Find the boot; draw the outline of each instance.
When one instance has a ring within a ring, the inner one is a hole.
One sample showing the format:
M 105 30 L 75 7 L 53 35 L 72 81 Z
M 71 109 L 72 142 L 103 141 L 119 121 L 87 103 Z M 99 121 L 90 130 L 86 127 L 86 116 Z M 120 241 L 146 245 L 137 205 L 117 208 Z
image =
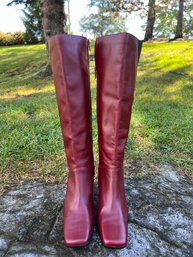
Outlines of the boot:
M 127 33 L 121 33 L 108 36 L 104 36 L 97 38 L 95 46 L 95 56 L 97 80 L 97 113 L 99 140 L 99 176 L 98 180 L 99 190 L 99 201 L 97 217 L 98 227 L 101 239 L 104 245 L 108 247 L 117 248 L 125 247 L 127 243 L 128 225 L 128 212 L 124 189 L 124 179 L 123 170 L 124 150 L 128 135 L 133 100 L 138 58 L 138 40 L 133 36 Z
M 88 40 L 82 36 L 62 35 L 57 35 L 50 38 L 49 43 L 49 51 L 55 86 L 58 107 L 61 126 L 68 166 L 69 171 L 68 176 L 66 197 L 64 207 L 64 241 L 67 246 L 83 246 L 88 244 L 91 234 L 94 221 L 93 194 L 94 169 L 92 143 L 91 114 L 91 103 L 89 79 L 88 58 Z

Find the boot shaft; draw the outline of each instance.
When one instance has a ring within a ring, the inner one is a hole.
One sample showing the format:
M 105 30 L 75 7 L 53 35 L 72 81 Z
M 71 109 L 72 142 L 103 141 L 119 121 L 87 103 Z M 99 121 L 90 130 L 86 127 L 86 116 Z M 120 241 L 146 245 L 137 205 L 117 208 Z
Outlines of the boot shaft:
M 99 138 L 99 166 L 106 166 L 114 168 L 118 167 L 122 167 L 122 164 L 124 156 L 124 150 L 127 139 L 130 122 L 132 105 L 133 101 L 135 83 L 136 79 L 138 55 L 138 40 L 130 34 L 126 33 L 120 33 L 118 34 L 97 38 L 95 48 L 95 55 L 97 78 L 97 114 Z
M 90 85 L 89 79 L 88 40 L 85 38 L 80 36 L 64 35 L 55 35 L 49 41 L 49 47 L 50 59 L 54 78 L 57 101 L 62 132 L 65 148 L 69 169 L 74 170 L 81 167 L 86 167 L 93 166 L 92 142 L 91 115 L 91 108 Z

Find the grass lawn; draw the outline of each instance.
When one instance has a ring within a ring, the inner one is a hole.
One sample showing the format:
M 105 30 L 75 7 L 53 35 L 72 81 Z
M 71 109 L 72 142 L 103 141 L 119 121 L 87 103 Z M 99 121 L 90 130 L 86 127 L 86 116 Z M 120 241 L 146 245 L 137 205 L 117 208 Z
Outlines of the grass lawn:
M 46 63 L 45 45 L 30 46 L 0 47 L 0 165 L 1 189 L 14 180 L 28 178 L 41 178 L 47 180 L 63 180 L 66 176 L 66 164 L 54 90 L 53 80 L 49 77 L 43 79 L 37 76 L 38 72 L 43 69 Z M 192 140 L 193 130 L 193 117 L 192 113 L 193 101 L 193 42 L 188 42 L 157 42 L 144 44 L 139 67 L 130 133 L 130 138 L 126 147 L 125 160 L 126 164 L 137 176 L 146 173 L 151 165 L 158 166 L 162 163 L 169 163 L 174 165 L 191 176 L 193 176 L 193 144 Z M 95 81 L 93 70 L 94 63 L 91 59 L 91 89 L 93 101 L 93 134 L 95 159 L 97 163 L 97 133 L 95 97 L 96 96 Z

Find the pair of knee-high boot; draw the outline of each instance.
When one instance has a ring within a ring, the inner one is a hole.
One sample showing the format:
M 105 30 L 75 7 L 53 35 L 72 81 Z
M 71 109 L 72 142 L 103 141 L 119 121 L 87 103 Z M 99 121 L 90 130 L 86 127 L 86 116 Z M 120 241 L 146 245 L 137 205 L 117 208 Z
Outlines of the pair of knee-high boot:
M 95 46 L 95 57 L 97 81 L 97 110 L 98 132 L 99 156 L 99 169 L 98 178 L 99 196 L 97 216 L 97 222 L 100 235 L 102 241 L 105 246 L 119 248 L 123 247 L 127 244 L 128 212 L 124 189 L 123 163 L 124 155 L 124 150 L 128 135 L 136 76 L 138 53 L 138 40 L 130 34 L 126 33 L 121 33 L 97 38 Z M 87 244 L 91 235 L 94 222 L 93 191 L 94 168 L 92 142 L 91 113 L 91 104 L 89 74 L 88 40 L 82 36 L 60 35 L 56 35 L 49 39 L 49 50 L 52 69 L 54 77 L 59 114 L 69 171 L 68 177 L 66 198 L 64 208 L 64 241 L 67 246 L 82 246 Z

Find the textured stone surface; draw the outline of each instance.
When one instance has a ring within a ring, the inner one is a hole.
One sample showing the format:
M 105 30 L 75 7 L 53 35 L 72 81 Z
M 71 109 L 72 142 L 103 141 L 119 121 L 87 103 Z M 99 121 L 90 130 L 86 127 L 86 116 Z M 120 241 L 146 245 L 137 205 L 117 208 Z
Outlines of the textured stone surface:
M 127 179 L 125 182 L 126 193 L 129 209 L 129 241 L 127 247 L 123 249 L 111 249 L 103 247 L 100 241 L 96 226 L 95 226 L 90 243 L 87 247 L 77 248 L 69 248 L 64 246 L 62 233 L 63 213 L 63 201 L 65 194 L 65 185 L 57 184 L 47 184 L 39 182 L 23 182 L 10 188 L 1 198 L 0 203 L 0 256 L 7 257 L 19 257 L 70 256 L 95 257 L 99 256 L 108 257 L 145 257 L 166 256 L 193 257 L 193 183 L 186 177 L 179 174 L 170 166 L 161 166 L 160 172 L 156 175 L 147 175 L 140 179 Z M 95 194 L 95 206 L 97 201 L 96 192 Z

